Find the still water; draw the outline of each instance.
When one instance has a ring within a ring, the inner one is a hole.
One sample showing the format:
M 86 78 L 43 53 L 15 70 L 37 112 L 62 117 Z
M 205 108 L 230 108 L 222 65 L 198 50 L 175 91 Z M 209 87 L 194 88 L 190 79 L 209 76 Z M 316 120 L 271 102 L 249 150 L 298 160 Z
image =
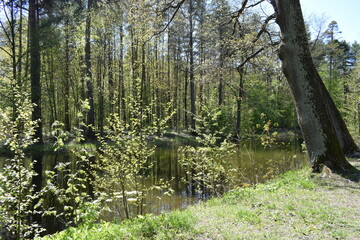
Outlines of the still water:
M 277 146 L 276 148 L 265 148 L 258 144 L 247 142 L 238 147 L 237 150 L 228 157 L 225 164 L 227 169 L 233 169 L 236 174 L 236 186 L 244 186 L 264 182 L 281 174 L 289 170 L 301 168 L 308 164 L 306 156 L 301 152 L 299 144 L 297 140 L 293 140 L 286 144 Z M 144 184 L 149 186 L 157 182 L 159 179 L 170 180 L 171 187 L 174 191 L 171 196 L 167 196 L 158 191 L 151 191 L 143 200 L 144 206 L 141 210 L 142 214 L 152 213 L 153 214 L 158 214 L 176 209 L 183 209 L 190 205 L 193 205 L 212 196 L 202 194 L 195 190 L 191 183 L 182 180 L 186 177 L 185 170 L 180 166 L 178 156 L 178 149 L 180 145 L 174 144 L 157 147 L 155 153 L 150 160 L 153 163 L 151 169 L 146 173 L 148 176 Z M 43 164 L 43 177 L 46 170 L 53 171 L 55 166 L 59 163 L 75 162 L 75 156 L 68 153 L 46 153 L 42 156 Z M 119 199 L 119 203 L 115 204 L 110 203 L 107 207 L 114 208 L 113 211 L 102 215 L 103 220 L 108 220 L 121 219 L 125 215 L 116 214 L 121 203 L 122 199 Z M 54 232 L 61 228 L 55 222 L 53 227 L 48 227 L 49 232 Z M 132 216 L 136 215 L 136 208 L 132 206 Z M 4 158 L 0 158 L 2 166 Z
M 237 184 L 241 186 L 254 184 L 264 182 L 285 172 L 292 169 L 298 169 L 307 165 L 307 157 L 300 151 L 300 147 L 295 140 L 283 146 L 279 146 L 275 148 L 264 148 L 260 145 L 252 143 L 247 143 L 238 148 L 226 161 L 226 167 L 235 169 L 237 174 Z M 150 213 L 157 214 L 175 209 L 182 209 L 199 202 L 209 197 L 208 195 L 205 196 L 194 190 L 190 184 L 183 181 L 186 175 L 184 169 L 182 169 L 178 162 L 178 151 L 179 145 L 174 144 L 170 145 L 157 147 L 155 153 L 151 159 L 153 165 L 148 173 L 148 177 L 145 183 L 147 186 L 153 184 L 160 179 L 171 180 L 171 187 L 174 191 L 171 196 L 164 195 L 159 191 L 150 192 L 144 200 L 145 205 L 141 212 L 145 214 Z M 64 153 L 62 154 L 47 154 L 43 156 L 43 171 L 53 170 L 55 165 L 60 162 L 72 161 L 75 157 Z M 111 220 L 115 216 L 105 215 L 102 217 L 107 220 Z

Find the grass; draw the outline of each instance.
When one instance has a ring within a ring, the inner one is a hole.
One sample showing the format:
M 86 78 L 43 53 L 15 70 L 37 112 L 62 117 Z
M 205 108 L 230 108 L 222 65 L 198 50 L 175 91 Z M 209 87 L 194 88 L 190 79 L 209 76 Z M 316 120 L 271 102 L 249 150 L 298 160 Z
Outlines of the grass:
M 176 211 L 158 216 L 150 215 L 131 220 L 125 221 L 119 224 L 107 223 L 84 225 L 77 228 L 71 228 L 52 236 L 45 237 L 44 239 L 82 239 L 86 240 L 99 239 L 360 239 L 360 182 L 354 182 L 333 173 L 324 176 L 311 174 L 309 169 L 295 171 L 291 171 L 270 182 L 252 187 L 236 189 L 228 193 L 224 197 L 210 200 L 206 202 L 189 208 L 183 211 Z M 356 162 L 357 167 L 360 168 L 360 162 Z

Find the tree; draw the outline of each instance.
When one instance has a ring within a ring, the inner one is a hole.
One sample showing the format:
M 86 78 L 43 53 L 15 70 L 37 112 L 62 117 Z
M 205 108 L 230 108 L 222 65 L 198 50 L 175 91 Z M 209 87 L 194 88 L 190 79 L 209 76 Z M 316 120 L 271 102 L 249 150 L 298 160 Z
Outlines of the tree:
M 33 110 L 32 119 L 35 120 L 42 120 L 41 95 L 40 69 L 40 54 L 39 37 L 40 37 L 38 25 L 38 5 L 36 0 L 29 0 L 29 26 L 30 64 L 31 91 L 31 102 L 35 105 Z M 38 143 L 43 143 L 42 136 L 42 122 L 40 121 L 36 130 L 35 134 L 35 138 L 38 139 Z
M 271 3 L 275 9 L 276 17 L 276 21 L 281 30 L 282 44 L 279 50 L 279 56 L 283 65 L 283 71 L 287 79 L 291 89 L 296 108 L 299 123 L 305 142 L 313 171 L 318 172 L 322 170 L 322 166 L 325 165 L 334 171 L 340 172 L 344 172 L 352 168 L 351 164 L 346 161 L 339 139 L 336 133 L 329 109 L 329 97 L 325 88 L 312 60 L 309 48 L 304 21 L 299 0 L 272 0 Z
M 189 36 L 189 56 L 190 60 L 189 65 L 190 85 L 190 89 L 191 115 L 190 120 L 191 118 L 191 126 L 193 133 L 196 129 L 196 118 L 195 120 L 196 114 L 196 107 L 195 103 L 196 99 L 195 90 L 195 86 L 194 65 L 194 38 L 193 34 L 194 26 L 194 19 L 193 14 L 194 16 L 193 0 L 189 0 L 189 29 L 190 27 Z
M 89 102 L 89 106 L 90 108 L 88 112 L 87 119 L 87 124 L 88 128 L 87 135 L 86 134 L 87 139 L 92 140 L 95 138 L 95 134 L 94 130 L 95 124 L 95 114 L 93 87 L 91 67 L 91 45 L 90 41 L 91 33 L 91 14 L 93 7 L 93 0 L 88 0 L 87 9 L 86 23 L 85 38 L 85 74 L 87 93 L 87 98 Z

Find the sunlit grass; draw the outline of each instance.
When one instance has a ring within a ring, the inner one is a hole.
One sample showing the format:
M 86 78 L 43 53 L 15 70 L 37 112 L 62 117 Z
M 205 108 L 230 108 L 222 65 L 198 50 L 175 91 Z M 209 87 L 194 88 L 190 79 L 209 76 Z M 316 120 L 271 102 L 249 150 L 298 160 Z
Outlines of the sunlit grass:
M 360 219 L 358 218 L 360 211 L 358 200 L 360 196 L 360 185 L 334 174 L 328 178 L 323 178 L 319 175 L 312 175 L 309 168 L 304 170 L 290 171 L 267 183 L 249 187 L 236 189 L 231 191 L 221 198 L 215 198 L 203 203 L 189 208 L 183 211 L 176 211 L 158 216 L 151 215 L 122 222 L 120 224 L 106 223 L 87 225 L 69 229 L 46 239 L 173 239 L 356 239 L 360 234 Z

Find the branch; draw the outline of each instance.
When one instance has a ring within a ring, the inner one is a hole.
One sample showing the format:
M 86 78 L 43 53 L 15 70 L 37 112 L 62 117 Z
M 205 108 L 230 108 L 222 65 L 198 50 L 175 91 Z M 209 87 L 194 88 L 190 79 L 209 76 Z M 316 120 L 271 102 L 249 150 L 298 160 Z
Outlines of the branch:
M 161 11 L 163 12 L 171 8 L 174 8 L 175 10 L 175 11 L 172 16 L 163 29 L 162 29 L 153 35 L 147 40 L 144 43 L 144 44 L 150 41 L 156 36 L 157 36 L 166 31 L 166 30 L 169 26 L 175 17 L 181 6 L 186 0 L 182 0 L 176 5 L 174 6 L 170 4 L 176 0 L 174 0 L 170 3 L 169 3 L 168 7 L 165 8 Z
M 228 86 L 231 91 L 232 91 L 235 96 L 237 96 L 238 92 L 237 93 L 238 89 L 239 88 L 235 87 L 227 81 L 225 80 L 222 81 L 224 82 L 226 86 Z
M 261 29 L 258 33 L 254 40 L 251 42 L 255 43 L 260 39 L 261 35 L 265 32 L 267 32 L 266 28 L 271 20 L 276 18 L 276 17 L 275 13 L 267 17 L 261 27 Z
M 234 20 L 232 19 L 238 19 L 243 12 L 247 9 L 254 7 L 260 4 L 266 0 L 261 0 L 255 3 L 248 6 L 246 6 L 248 2 L 248 0 L 243 0 L 242 5 L 241 3 L 241 7 L 238 11 L 234 12 L 231 19 L 228 23 L 230 23 Z
M 12 57 L 14 56 L 10 53 L 4 48 L 0 46 L 1 51 L 2 50 L 11 57 Z
M 6 36 L 6 37 L 12 46 L 13 46 L 14 43 L 12 41 L 9 34 L 6 29 L 2 21 L 0 21 L 1 28 L 2 28 Z
M 238 65 L 237 69 L 239 70 L 248 62 L 253 58 L 257 56 L 260 53 L 265 50 L 265 47 L 262 47 L 255 52 L 246 58 L 243 62 Z

